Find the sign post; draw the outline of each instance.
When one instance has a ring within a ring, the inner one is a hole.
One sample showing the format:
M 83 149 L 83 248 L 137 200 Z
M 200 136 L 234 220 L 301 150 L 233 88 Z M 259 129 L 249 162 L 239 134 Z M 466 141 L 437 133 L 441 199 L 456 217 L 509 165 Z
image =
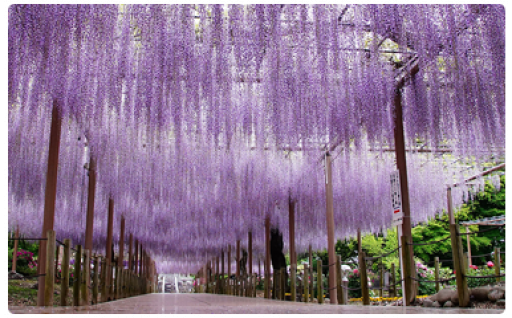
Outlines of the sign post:
M 391 187 L 391 195 L 393 216 L 392 221 L 392 227 L 397 226 L 398 236 L 399 264 L 401 273 L 402 285 L 402 294 L 403 306 L 406 306 L 406 292 L 404 274 L 403 264 L 402 259 L 402 247 L 400 247 L 402 234 L 403 213 L 402 208 L 402 201 L 400 185 L 399 171 L 397 170 L 392 172 L 390 177 Z

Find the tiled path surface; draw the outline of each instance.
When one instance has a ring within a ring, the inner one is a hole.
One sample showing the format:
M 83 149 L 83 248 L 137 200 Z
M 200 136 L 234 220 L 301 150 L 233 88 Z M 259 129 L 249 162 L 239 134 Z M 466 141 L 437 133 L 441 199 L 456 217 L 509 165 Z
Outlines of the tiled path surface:
M 29 313 L 102 314 L 203 314 L 213 313 L 220 314 L 226 313 L 235 314 L 359 314 L 367 313 L 372 314 L 495 314 L 503 313 L 503 310 L 489 310 L 446 308 L 397 307 L 361 306 L 350 305 L 340 306 L 339 305 L 295 303 L 257 298 L 245 298 L 223 295 L 201 294 L 149 294 L 100 304 L 95 306 L 42 308 L 38 307 L 9 307 L 10 313 Z

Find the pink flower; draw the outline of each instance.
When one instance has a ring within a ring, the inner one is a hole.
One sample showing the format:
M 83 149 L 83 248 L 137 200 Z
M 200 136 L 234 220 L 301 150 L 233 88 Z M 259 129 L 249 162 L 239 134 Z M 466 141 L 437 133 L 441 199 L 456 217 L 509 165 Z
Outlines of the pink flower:
M 354 269 L 353 272 L 353 273 L 357 275 L 358 273 L 358 269 Z
M 476 265 L 471 265 L 469 266 L 471 269 L 475 269 L 476 271 L 477 267 Z
M 426 277 L 426 274 L 424 273 L 420 273 L 421 278 L 422 277 Z
M 490 261 L 488 263 L 487 261 L 487 266 L 491 268 L 495 265 L 492 263 L 494 262 Z

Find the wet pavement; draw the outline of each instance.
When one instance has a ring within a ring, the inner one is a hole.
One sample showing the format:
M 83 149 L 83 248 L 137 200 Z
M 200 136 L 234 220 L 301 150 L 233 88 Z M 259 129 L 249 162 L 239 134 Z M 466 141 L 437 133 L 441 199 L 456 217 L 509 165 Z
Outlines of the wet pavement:
M 9 311 L 14 314 L 42 314 L 46 313 L 63 314 L 210 314 L 335 314 L 500 314 L 505 310 L 491 310 L 464 308 L 436 308 L 381 306 L 333 305 L 325 304 L 297 303 L 259 298 L 247 298 L 224 295 L 202 294 L 148 294 L 95 305 L 78 307 L 55 307 L 51 308 L 37 307 L 9 307 Z

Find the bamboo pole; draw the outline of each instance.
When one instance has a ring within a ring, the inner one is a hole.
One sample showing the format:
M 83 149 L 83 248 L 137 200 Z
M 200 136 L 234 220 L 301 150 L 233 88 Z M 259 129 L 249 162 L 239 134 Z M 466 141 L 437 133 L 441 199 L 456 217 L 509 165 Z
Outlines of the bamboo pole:
M 89 304 L 89 295 L 90 273 L 90 251 L 84 248 L 83 253 L 83 273 L 81 279 L 81 297 L 82 305 L 86 305 Z
M 500 249 L 499 247 L 495 247 L 494 252 L 494 259 L 495 263 L 494 266 L 495 268 L 496 282 L 500 282 L 501 281 L 500 274 L 500 264 L 501 262 Z
M 314 296 L 314 281 L 313 277 L 314 273 L 313 259 L 312 246 L 313 245 L 309 244 L 309 262 L 311 279 L 310 280 L 310 284 L 309 288 L 311 293 L 310 296 L 310 301 L 313 302 Z
M 321 260 L 317 260 L 317 301 L 319 304 L 323 304 L 324 302 L 323 291 L 322 272 L 322 262 Z
M 336 267 L 337 273 L 337 285 L 336 283 L 337 290 L 338 304 L 344 304 L 344 295 L 341 285 L 342 287 L 342 282 L 341 263 L 341 255 L 337 255 Z
M 106 257 L 102 259 L 101 272 L 101 287 L 102 285 L 101 292 L 101 302 L 106 302 L 108 299 L 108 273 L 109 261 Z
M 11 272 L 16 273 L 17 257 L 18 248 L 19 240 L 19 226 L 18 224 L 16 230 L 15 234 L 14 247 L 13 252 L 12 263 Z
M 47 232 L 54 229 L 54 224 L 55 208 L 57 183 L 58 161 L 60 144 L 61 126 L 62 120 L 59 108 L 55 99 L 53 102 L 52 119 L 50 133 L 49 150 L 48 157 L 45 193 L 44 214 L 41 238 L 47 238 Z M 45 305 L 45 277 L 46 271 L 45 267 L 47 263 L 46 246 L 48 241 L 44 240 L 39 240 L 39 250 L 38 261 L 37 274 L 40 275 L 38 279 L 38 288 L 37 305 L 41 307 Z
M 70 251 L 72 243 L 71 239 L 64 239 L 63 244 L 64 242 L 64 246 L 63 259 L 61 265 L 61 303 L 60 301 L 61 306 L 68 306 L 67 302 L 67 298 L 69 293 L 69 279 L 70 275 L 69 271 L 70 257 Z
M 44 306 L 53 306 L 54 282 L 55 273 L 54 270 L 54 258 L 49 256 L 46 260 L 46 275 L 44 276 L 45 280 L 45 287 L 44 294 L 45 292 L 44 298 L 45 302 Z M 49 230 L 47 233 L 47 242 L 46 246 L 47 250 L 47 255 L 53 256 L 55 249 L 55 231 Z
M 92 303 L 94 304 L 98 304 L 98 295 L 99 287 L 98 289 L 99 280 L 98 282 L 99 270 L 99 256 L 95 254 L 94 255 L 93 257 L 94 261 L 94 269 L 93 280 L 92 299 Z
M 467 225 L 465 226 L 466 232 L 467 245 L 468 261 L 468 266 L 471 266 L 472 264 L 471 251 L 471 247 L 469 231 L 469 227 Z
M 440 288 L 439 279 L 439 257 L 435 257 L 435 282 L 436 280 L 435 287 L 436 293 L 439 292 Z
M 333 193 L 332 170 L 331 156 L 328 151 L 325 156 L 325 163 L 326 185 L 326 219 L 327 227 L 328 245 L 327 249 L 328 251 L 329 275 L 328 282 L 330 298 L 330 304 L 337 304 L 338 302 L 337 298 L 336 279 L 336 268 L 330 265 L 336 263 L 335 245 L 334 228 L 334 220 Z
M 252 287 L 253 289 L 252 283 L 252 279 L 251 279 L 253 271 L 252 266 L 253 259 L 252 250 L 252 233 L 250 230 L 248 233 L 248 271 L 247 273 L 249 278 L 248 281 L 248 293 L 249 295 L 252 294 Z
M 240 240 L 237 240 L 236 243 L 236 276 L 237 278 L 240 277 Z
M 396 278 L 395 269 L 395 265 L 393 262 L 391 265 L 391 276 L 390 289 L 392 285 L 393 290 L 392 297 L 397 297 L 396 288 Z
M 304 299 L 307 304 L 309 301 L 309 267 L 308 265 L 304 265 Z
M 76 249 L 74 267 L 74 274 L 73 279 L 74 277 L 73 288 L 73 306 L 80 306 L 80 298 L 81 276 L 82 276 L 81 269 L 82 245 L 78 245 L 77 244 Z

